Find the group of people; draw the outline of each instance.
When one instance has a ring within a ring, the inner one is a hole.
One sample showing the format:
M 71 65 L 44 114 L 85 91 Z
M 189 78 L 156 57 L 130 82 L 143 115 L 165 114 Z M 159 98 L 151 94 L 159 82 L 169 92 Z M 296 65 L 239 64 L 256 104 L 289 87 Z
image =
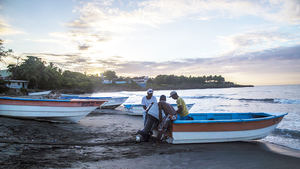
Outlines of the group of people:
M 174 98 L 172 99 L 176 100 L 177 106 L 177 110 L 174 109 L 172 105 L 166 102 L 166 100 L 167 100 L 165 95 L 161 95 L 159 101 L 160 102 L 157 102 L 156 97 L 153 96 L 153 92 L 152 88 L 147 90 L 147 95 L 142 98 L 142 103 L 144 110 L 145 110 L 143 114 L 144 126 L 143 130 L 138 131 L 138 132 L 142 137 L 143 141 L 148 141 L 151 136 L 152 136 L 154 128 L 155 130 L 156 128 L 158 132 L 157 139 L 162 140 L 168 139 L 170 137 L 171 123 L 173 121 L 177 119 L 182 120 L 192 120 L 192 118 L 189 114 L 188 110 L 184 101 L 177 93 L 178 92 L 174 91 L 171 92 L 169 97 Z

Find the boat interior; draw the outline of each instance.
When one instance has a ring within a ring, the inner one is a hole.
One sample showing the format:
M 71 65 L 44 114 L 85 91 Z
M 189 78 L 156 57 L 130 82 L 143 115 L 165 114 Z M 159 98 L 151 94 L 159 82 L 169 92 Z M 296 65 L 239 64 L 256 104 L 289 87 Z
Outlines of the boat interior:
M 263 118 L 268 117 L 272 116 L 272 115 L 265 113 L 197 113 L 193 114 L 189 114 L 193 117 L 194 120 L 227 120 L 242 119 L 246 119 Z

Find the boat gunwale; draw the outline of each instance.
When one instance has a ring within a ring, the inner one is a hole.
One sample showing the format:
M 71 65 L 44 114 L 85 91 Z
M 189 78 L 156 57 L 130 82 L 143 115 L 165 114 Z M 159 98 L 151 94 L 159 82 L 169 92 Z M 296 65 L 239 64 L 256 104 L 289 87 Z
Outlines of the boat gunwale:
M 239 119 L 233 119 L 215 120 L 176 120 L 172 123 L 177 124 L 188 124 L 195 123 L 193 124 L 202 123 L 229 123 L 233 122 L 235 123 L 246 122 L 261 121 L 266 120 L 279 118 L 284 116 L 288 114 L 289 113 L 285 113 L 278 115 L 274 115 L 267 113 L 244 113 L 247 114 L 254 114 L 265 115 L 269 115 L 266 117 L 255 118 Z M 200 115 L 209 114 L 236 114 L 234 113 L 193 113 L 190 115 L 195 115 L 202 114 Z M 242 113 L 236 113 L 239 114 L 244 114 Z
M 75 100 L 77 99 L 72 100 L 72 99 L 67 100 L 55 99 L 40 99 L 28 98 L 24 98 L 8 97 L 0 97 L 0 100 L 5 100 L 20 101 L 31 101 L 46 102 L 67 102 L 71 103 L 78 102 L 93 102 L 91 101 L 98 102 L 104 102 L 104 103 L 108 101 L 106 100 L 96 100 L 98 99 L 91 100 L 93 99 L 89 100 L 85 99 L 81 100 L 79 99 Z
M 5 100 L 9 100 L 22 101 L 43 101 L 58 102 L 71 102 L 71 100 L 67 100 L 55 99 L 40 99 L 28 98 L 24 98 L 8 97 L 0 97 L 0 101 L 1 99 Z
M 74 96 L 71 97 L 67 96 L 63 96 L 59 98 L 64 99 L 127 99 L 130 97 L 84 97 L 78 96 L 72 97 Z
M 123 106 L 127 108 L 136 107 L 141 107 L 144 105 L 140 104 L 123 104 Z M 185 105 L 192 105 L 192 106 L 196 104 L 194 103 L 190 103 Z M 176 103 L 172 104 L 174 103 L 170 104 L 170 105 L 174 106 L 178 105 Z

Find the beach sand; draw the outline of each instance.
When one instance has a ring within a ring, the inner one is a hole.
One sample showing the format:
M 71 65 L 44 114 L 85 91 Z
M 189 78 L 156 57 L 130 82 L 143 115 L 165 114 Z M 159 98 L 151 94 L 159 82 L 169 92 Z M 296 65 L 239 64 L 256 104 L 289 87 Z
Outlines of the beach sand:
M 100 110 L 91 114 L 76 124 L 53 123 L 0 117 L 0 168 L 109 168 L 114 168 L 118 169 L 129 168 L 141 168 L 145 169 L 150 168 L 187 168 L 224 169 L 228 168 L 247 169 L 297 169 L 300 165 L 300 151 L 293 150 L 288 148 L 258 141 L 221 143 L 197 144 L 174 145 L 163 143 L 157 143 L 153 141 L 140 143 L 135 143 L 135 134 L 137 130 L 142 128 L 143 123 L 141 117 L 131 116 L 125 115 L 122 111 L 114 110 Z

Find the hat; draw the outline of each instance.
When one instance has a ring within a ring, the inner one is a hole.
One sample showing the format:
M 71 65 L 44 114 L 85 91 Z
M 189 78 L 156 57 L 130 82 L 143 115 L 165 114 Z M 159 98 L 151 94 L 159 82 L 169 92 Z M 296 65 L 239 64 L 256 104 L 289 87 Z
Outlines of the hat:
M 153 92 L 153 90 L 152 89 L 148 89 L 147 92 L 147 94 L 152 94 Z
M 161 95 L 160 97 L 160 101 L 165 100 L 166 102 L 166 96 L 165 95 Z
M 171 97 L 176 94 L 178 93 L 176 91 L 172 91 L 171 93 L 170 91 L 170 97 Z

